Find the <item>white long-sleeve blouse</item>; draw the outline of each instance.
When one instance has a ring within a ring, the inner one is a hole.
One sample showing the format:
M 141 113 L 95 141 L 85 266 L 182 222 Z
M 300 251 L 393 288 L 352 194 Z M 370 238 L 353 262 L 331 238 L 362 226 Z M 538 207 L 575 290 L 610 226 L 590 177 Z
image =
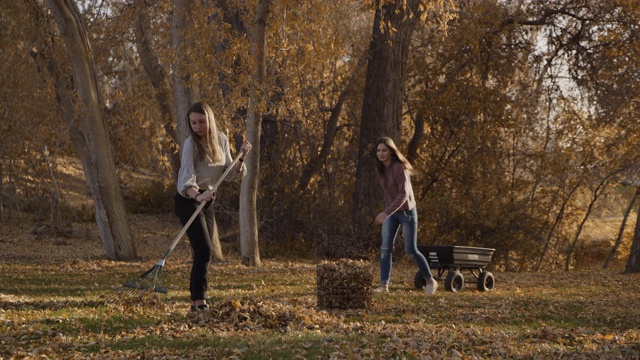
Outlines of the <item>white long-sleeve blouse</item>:
M 213 163 L 212 159 L 207 155 L 202 162 L 196 155 L 194 149 L 195 145 L 191 135 L 186 139 L 181 150 L 181 165 L 178 176 L 177 187 L 177 191 L 184 197 L 188 198 L 187 191 L 191 186 L 197 190 L 203 189 L 207 190 L 211 190 L 218 179 L 232 163 L 233 159 L 230 152 L 229 143 L 227 136 L 219 132 L 218 134 L 222 151 L 224 155 L 224 162 L 220 163 Z M 237 171 L 230 171 L 224 180 L 228 181 L 244 177 L 247 168 L 244 163 L 239 174 Z

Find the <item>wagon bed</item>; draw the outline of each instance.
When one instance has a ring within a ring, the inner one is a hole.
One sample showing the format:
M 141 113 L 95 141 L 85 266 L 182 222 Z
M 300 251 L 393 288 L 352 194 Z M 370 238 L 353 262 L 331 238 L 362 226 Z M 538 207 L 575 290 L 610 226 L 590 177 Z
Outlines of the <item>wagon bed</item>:
M 430 245 L 426 246 L 418 246 L 418 250 L 424 255 L 428 262 L 431 269 L 437 269 L 437 275 L 433 275 L 436 280 L 441 280 L 445 272 L 447 273 L 444 284 L 446 290 L 454 292 L 462 290 L 465 280 L 462 272 L 467 271 L 472 275 L 474 279 L 466 282 L 475 282 L 479 291 L 485 291 L 493 289 L 495 285 L 495 279 L 491 273 L 483 270 L 486 265 L 488 265 L 495 249 L 463 246 L 451 246 Z M 419 270 L 414 277 L 414 284 L 416 288 L 422 288 L 427 284 Z

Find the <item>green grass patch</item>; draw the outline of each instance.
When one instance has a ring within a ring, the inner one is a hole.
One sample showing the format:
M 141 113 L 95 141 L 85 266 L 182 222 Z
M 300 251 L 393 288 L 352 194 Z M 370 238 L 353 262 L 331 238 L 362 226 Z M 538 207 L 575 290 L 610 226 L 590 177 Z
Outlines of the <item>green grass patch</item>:
M 636 311 L 640 292 L 640 276 L 590 272 L 525 274 L 496 273 L 496 289 L 479 293 L 471 283 L 458 293 L 447 292 L 442 285 L 434 297 L 412 288 L 415 265 L 405 260 L 394 263 L 394 277 L 390 293 L 373 295 L 373 304 L 366 310 L 325 310 L 316 308 L 315 261 L 268 260 L 260 269 L 245 267 L 233 260 L 211 266 L 209 300 L 213 309 L 207 315 L 190 313 L 188 294 L 189 259 L 186 251 L 171 258 L 162 276 L 170 292 L 158 301 L 119 299 L 104 302 L 104 296 L 113 292 L 113 288 L 147 270 L 154 262 L 122 263 L 100 260 L 82 260 L 38 264 L 15 262 L 0 264 L 0 358 L 25 358 L 37 353 L 52 358 L 192 358 L 289 359 L 325 358 L 480 358 L 554 358 L 566 356 L 589 358 L 638 358 L 640 351 L 640 313 Z M 371 263 L 371 270 L 377 274 L 377 263 Z

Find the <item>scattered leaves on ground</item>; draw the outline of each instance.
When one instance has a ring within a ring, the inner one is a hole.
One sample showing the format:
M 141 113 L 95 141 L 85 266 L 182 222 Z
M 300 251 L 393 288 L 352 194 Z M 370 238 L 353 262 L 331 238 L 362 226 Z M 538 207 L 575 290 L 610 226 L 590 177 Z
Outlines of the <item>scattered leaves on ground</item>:
M 153 241 L 147 235 L 138 245 L 143 260 L 135 262 L 115 262 L 104 259 L 96 239 L 79 236 L 66 239 L 40 238 L 15 226 L 4 225 L 0 245 L 0 360 L 21 359 L 416 359 L 640 359 L 640 275 L 598 270 L 567 272 L 515 273 L 495 272 L 496 286 L 493 291 L 479 292 L 472 281 L 459 293 L 445 292 L 442 285 L 436 295 L 428 296 L 413 288 L 413 275 L 418 268 L 407 258 L 395 259 L 390 293 L 373 295 L 373 303 L 366 309 L 325 311 L 317 307 L 316 276 L 318 261 L 298 261 L 291 259 L 265 259 L 261 268 L 243 267 L 232 252 L 227 255 L 227 262 L 211 264 L 209 310 L 190 312 L 187 285 L 190 268 L 190 251 L 183 242 L 168 259 L 162 277 L 170 293 L 139 297 L 139 293 L 123 291 L 121 284 L 141 274 L 154 265 L 180 227 L 163 219 L 138 216 L 132 220 L 136 229 L 154 229 Z M 371 271 L 377 275 L 378 262 L 371 262 Z M 463 273 L 467 280 L 474 279 L 471 274 Z

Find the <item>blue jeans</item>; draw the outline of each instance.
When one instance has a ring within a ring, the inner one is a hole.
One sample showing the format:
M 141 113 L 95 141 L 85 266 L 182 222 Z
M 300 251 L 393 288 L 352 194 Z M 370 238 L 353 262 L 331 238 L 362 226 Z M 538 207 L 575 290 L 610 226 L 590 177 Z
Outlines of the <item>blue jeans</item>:
M 404 240 L 404 247 L 405 253 L 411 256 L 418 266 L 420 271 L 425 279 L 428 280 L 432 278 L 432 274 L 429 266 L 425 258 L 417 248 L 417 235 L 418 217 L 416 209 L 404 211 L 397 211 L 386 219 L 382 225 L 382 239 L 380 263 L 381 279 L 381 283 L 385 284 L 389 283 L 391 273 L 392 261 L 392 251 L 394 242 L 399 228 L 402 227 L 402 236 Z

